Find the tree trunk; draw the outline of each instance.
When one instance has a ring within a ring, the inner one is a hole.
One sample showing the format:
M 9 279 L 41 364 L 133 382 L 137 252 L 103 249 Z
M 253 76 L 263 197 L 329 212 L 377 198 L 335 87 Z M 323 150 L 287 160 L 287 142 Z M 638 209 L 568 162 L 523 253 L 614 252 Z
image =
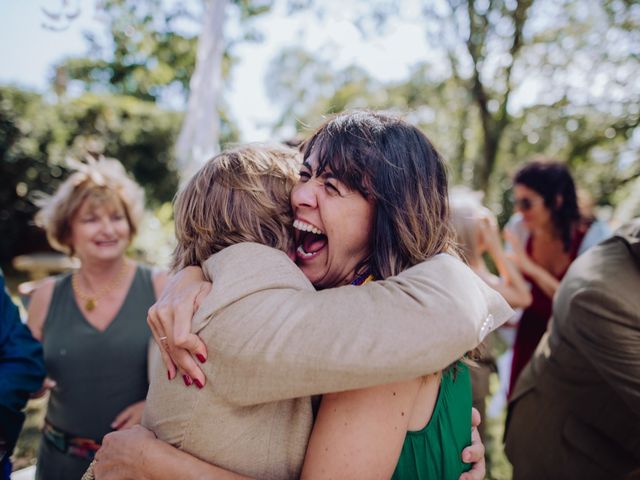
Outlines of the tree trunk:
M 488 193 L 489 181 L 491 175 L 493 171 L 496 160 L 499 142 L 503 131 L 495 132 L 484 130 L 484 137 L 483 154 L 478 160 L 474 168 L 473 183 L 474 189 Z
M 176 157 L 178 170 L 182 181 L 188 180 L 208 159 L 219 152 L 219 138 L 220 120 L 218 110 L 218 100 L 222 87 L 222 74 L 221 70 L 224 47 L 224 37 L 223 33 L 225 10 L 229 0 L 206 0 L 205 5 L 205 16 L 203 22 L 202 30 L 198 43 L 195 69 L 190 82 L 190 91 L 187 108 L 181 130 L 176 145 Z

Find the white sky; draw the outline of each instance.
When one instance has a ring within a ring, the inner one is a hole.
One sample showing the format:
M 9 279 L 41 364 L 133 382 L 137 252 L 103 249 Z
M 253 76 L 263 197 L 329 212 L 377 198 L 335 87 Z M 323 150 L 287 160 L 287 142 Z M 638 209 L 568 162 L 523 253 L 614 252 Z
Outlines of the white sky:
M 382 80 L 397 79 L 407 75 L 409 67 L 427 54 L 423 31 L 418 23 L 406 22 L 392 26 L 384 37 L 363 38 L 351 21 L 357 14 L 346 0 L 326 0 L 324 4 L 330 14 L 321 23 L 310 12 L 288 18 L 281 2 L 272 13 L 262 16 L 254 22 L 265 38 L 263 43 L 245 43 L 234 51 L 241 59 L 232 72 L 226 99 L 231 107 L 233 117 L 239 125 L 243 141 L 267 140 L 271 125 L 278 116 L 277 106 L 270 103 L 264 87 L 264 76 L 268 63 L 282 47 L 301 44 L 313 51 L 323 47 L 329 42 L 336 44 L 334 60 L 337 68 L 355 63 L 364 67 L 374 76 Z M 66 56 L 84 55 L 88 47 L 81 33 L 88 29 L 100 33 L 105 29 L 95 18 L 95 0 L 70 0 L 70 6 L 81 5 L 81 15 L 69 24 L 69 28 L 61 32 L 49 31 L 41 26 L 47 18 L 41 11 L 42 6 L 54 11 L 60 7 L 60 0 L 0 0 L 0 83 L 12 83 L 42 92 L 47 89 L 54 65 Z M 404 9 L 404 18 L 411 18 L 411 12 Z

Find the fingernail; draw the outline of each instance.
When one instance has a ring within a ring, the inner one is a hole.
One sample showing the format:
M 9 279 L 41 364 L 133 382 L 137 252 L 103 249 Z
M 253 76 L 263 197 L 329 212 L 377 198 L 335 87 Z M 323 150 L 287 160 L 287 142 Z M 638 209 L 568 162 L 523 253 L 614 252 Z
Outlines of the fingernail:
M 198 353 L 197 355 L 196 353 L 196 357 L 200 362 L 201 363 L 205 363 L 206 359 L 203 354 Z
M 463 459 L 465 463 L 469 463 L 470 457 L 471 456 L 467 453 L 466 452 L 463 456 Z
M 167 371 L 167 376 L 169 381 L 170 380 L 172 379 L 171 377 L 171 373 L 168 369 Z
M 193 383 L 191 378 L 189 375 L 185 374 L 183 374 L 183 380 L 186 386 L 190 386 Z
M 193 382 L 199 389 L 202 389 L 203 388 L 203 384 L 197 379 L 194 379 Z

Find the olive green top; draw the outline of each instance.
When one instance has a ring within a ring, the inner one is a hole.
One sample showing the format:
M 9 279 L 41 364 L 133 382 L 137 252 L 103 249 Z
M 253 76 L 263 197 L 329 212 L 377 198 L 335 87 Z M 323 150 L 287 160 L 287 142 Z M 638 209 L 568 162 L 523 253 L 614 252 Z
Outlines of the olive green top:
M 53 426 L 74 436 L 88 438 L 101 442 L 104 435 L 112 430 L 110 425 L 118 414 L 129 405 L 145 399 L 148 387 L 147 368 L 147 355 L 150 333 L 146 320 L 147 310 L 155 301 L 151 270 L 147 267 L 138 266 L 132 284 L 120 309 L 105 331 L 100 331 L 88 322 L 80 310 L 73 294 L 70 274 L 62 275 L 56 282 L 49 309 L 44 323 L 43 340 L 45 364 L 48 376 L 57 382 L 57 386 L 51 391 L 47 412 L 47 419 Z
M 461 451 L 471 444 L 471 413 L 472 403 L 470 375 L 467 366 L 459 361 L 455 367 L 443 372 L 439 392 L 431 419 L 423 429 L 418 431 L 408 431 L 403 446 L 395 472 L 392 479 L 397 480 L 420 479 L 441 480 L 458 479 L 461 473 L 470 469 L 471 465 L 461 462 Z

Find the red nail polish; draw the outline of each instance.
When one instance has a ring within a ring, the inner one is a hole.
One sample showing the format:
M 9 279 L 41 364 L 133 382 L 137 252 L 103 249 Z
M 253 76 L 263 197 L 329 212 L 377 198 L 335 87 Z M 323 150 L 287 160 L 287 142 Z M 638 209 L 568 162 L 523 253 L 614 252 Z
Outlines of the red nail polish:
M 197 359 L 198 359 L 200 363 L 205 363 L 206 359 L 205 360 L 205 356 L 199 353 L 195 355 Z
M 186 386 L 190 386 L 193 383 L 191 378 L 189 375 L 185 374 L 183 374 L 183 380 Z
M 193 382 L 199 389 L 202 389 L 203 388 L 203 384 L 197 379 L 194 379 Z

